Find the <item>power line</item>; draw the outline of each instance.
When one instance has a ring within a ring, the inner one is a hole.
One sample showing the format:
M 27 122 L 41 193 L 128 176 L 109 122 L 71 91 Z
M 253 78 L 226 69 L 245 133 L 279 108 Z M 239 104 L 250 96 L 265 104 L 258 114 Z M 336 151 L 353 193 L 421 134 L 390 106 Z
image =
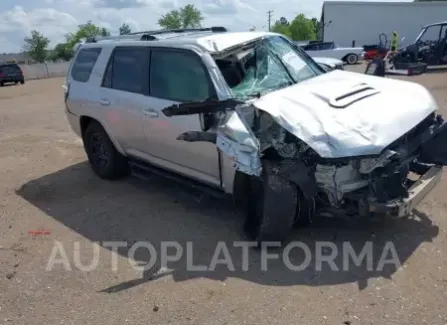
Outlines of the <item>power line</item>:
M 268 31 L 272 30 L 271 29 L 271 19 L 273 11 L 271 10 L 270 10 L 267 12 L 268 16 Z

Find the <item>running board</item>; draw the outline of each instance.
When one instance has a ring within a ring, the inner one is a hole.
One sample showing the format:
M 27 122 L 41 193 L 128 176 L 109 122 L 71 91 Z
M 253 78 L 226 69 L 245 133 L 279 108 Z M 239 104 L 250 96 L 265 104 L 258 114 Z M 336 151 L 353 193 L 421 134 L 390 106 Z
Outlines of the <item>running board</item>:
M 129 163 L 131 170 L 132 175 L 136 177 L 145 181 L 149 181 L 150 179 L 149 175 L 154 174 L 174 181 L 185 186 L 186 186 L 207 194 L 215 198 L 221 199 L 229 196 L 222 190 L 207 185 L 183 176 L 176 173 L 171 172 L 147 163 L 135 160 L 131 160 Z

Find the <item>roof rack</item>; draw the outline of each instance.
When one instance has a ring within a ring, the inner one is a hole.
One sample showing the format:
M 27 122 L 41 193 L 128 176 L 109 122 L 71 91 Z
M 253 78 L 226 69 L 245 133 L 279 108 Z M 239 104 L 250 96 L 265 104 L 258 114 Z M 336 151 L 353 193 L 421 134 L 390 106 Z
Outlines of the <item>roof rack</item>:
M 215 26 L 217 27 L 199 28 L 194 28 L 172 29 L 166 29 L 151 31 L 144 31 L 136 32 L 124 35 L 113 36 L 97 37 L 90 38 L 86 40 L 86 43 L 95 43 L 101 41 L 126 40 L 141 40 L 147 41 L 158 40 L 154 35 L 158 35 L 172 33 L 179 33 L 202 32 L 209 32 L 207 31 L 214 33 L 225 32 L 229 31 L 224 27 Z

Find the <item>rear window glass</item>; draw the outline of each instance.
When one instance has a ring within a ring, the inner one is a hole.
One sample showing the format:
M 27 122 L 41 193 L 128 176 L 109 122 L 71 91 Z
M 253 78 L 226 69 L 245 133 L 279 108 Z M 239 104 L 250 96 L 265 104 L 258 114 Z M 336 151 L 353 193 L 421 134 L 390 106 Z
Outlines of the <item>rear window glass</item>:
M 16 65 L 3 65 L 5 66 L 0 66 L 0 71 L 1 69 L 2 73 L 8 74 L 6 73 L 18 73 L 20 72 L 20 68 Z
M 72 68 L 71 75 L 74 80 L 81 82 L 87 82 L 89 78 L 95 64 L 101 51 L 101 48 L 90 48 L 88 49 L 81 49 L 76 57 L 75 61 Z

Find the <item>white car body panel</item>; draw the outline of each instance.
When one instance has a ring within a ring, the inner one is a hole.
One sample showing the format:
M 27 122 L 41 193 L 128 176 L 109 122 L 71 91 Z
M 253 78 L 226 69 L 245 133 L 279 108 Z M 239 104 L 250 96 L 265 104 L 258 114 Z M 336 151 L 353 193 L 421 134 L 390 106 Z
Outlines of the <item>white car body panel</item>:
M 344 62 L 342 60 L 334 58 L 324 57 L 313 57 L 313 60 L 319 64 L 323 64 L 335 69 L 338 66 L 343 66 L 344 64 Z
M 324 158 L 339 158 L 359 156 L 378 155 L 389 145 L 414 127 L 430 114 L 437 109 L 436 101 L 427 89 L 416 83 L 371 76 L 336 70 L 330 73 L 313 78 L 301 83 L 266 94 L 260 98 L 251 101 L 251 105 L 270 114 L 274 120 L 292 134 L 303 141 Z M 255 140 L 243 122 L 235 122 L 233 117 L 219 129 L 218 136 L 228 138 L 227 135 L 231 135 L 232 140 L 243 146 L 245 150 L 238 150 L 235 143 L 221 147 L 218 142 L 218 147 L 226 153 L 231 146 L 231 159 L 249 168 L 243 161 L 252 163 L 254 175 L 260 164 L 254 159 L 257 153 L 253 146 Z M 341 101 L 346 101 L 346 108 L 333 107 L 333 100 L 345 96 Z M 348 95 L 355 87 L 369 87 L 365 92 L 365 97 L 360 93 Z M 396 93 L 407 95 L 398 97 L 400 101 L 396 101 Z M 243 121 L 242 114 L 238 114 Z
M 312 57 L 326 57 L 333 58 L 341 60 L 347 55 L 350 54 L 356 54 L 358 58 L 358 60 L 362 60 L 363 56 L 363 48 L 359 47 L 359 48 L 355 47 L 357 48 L 338 48 L 327 50 L 309 51 L 305 51 Z

